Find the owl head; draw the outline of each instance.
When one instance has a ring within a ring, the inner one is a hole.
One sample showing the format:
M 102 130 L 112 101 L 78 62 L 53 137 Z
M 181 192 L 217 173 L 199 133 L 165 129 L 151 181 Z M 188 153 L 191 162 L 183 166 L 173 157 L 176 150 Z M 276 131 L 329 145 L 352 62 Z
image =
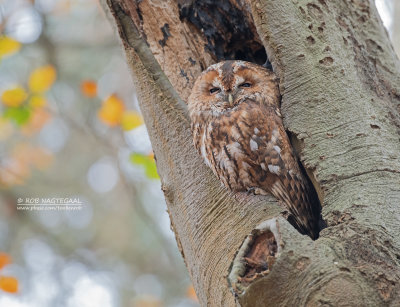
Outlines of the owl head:
M 261 101 L 275 105 L 279 102 L 279 91 L 274 73 L 263 67 L 253 63 L 242 61 L 225 61 L 213 65 L 206 69 L 196 80 L 188 100 L 188 104 L 189 112 L 191 117 L 199 112 L 204 116 L 217 116 L 222 113 L 231 111 L 244 101 L 250 99 Z

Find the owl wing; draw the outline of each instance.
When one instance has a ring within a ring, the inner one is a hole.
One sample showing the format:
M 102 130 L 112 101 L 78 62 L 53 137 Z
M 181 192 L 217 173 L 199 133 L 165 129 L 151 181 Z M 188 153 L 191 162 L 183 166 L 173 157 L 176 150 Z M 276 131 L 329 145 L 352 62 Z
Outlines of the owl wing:
M 315 192 L 307 178 L 302 173 L 295 157 L 288 137 L 284 129 L 280 115 L 277 109 L 270 107 L 265 110 L 265 119 L 259 118 L 253 123 L 253 134 L 248 136 L 249 141 L 247 154 L 259 167 L 253 175 L 258 177 L 256 181 L 261 189 L 271 193 L 282 202 L 292 215 L 291 219 L 297 227 L 303 233 L 311 233 L 314 237 L 318 236 L 319 228 L 318 224 L 319 220 L 318 200 Z

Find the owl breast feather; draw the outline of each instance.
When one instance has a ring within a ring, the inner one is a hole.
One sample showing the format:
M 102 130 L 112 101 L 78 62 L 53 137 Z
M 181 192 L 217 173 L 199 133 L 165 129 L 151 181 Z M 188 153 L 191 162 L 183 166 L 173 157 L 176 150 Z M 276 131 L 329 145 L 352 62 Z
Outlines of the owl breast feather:
M 252 100 L 247 102 L 243 102 L 238 106 L 230 111 L 222 113 L 218 116 L 201 116 L 205 123 L 201 124 L 194 121 L 193 128 L 194 126 L 194 144 L 208 166 L 212 169 L 214 173 L 227 188 L 234 191 L 247 191 L 259 185 L 259 180 L 266 181 L 268 173 L 262 167 L 262 157 L 259 156 L 267 149 L 268 137 L 271 133 L 266 130 L 277 128 L 267 124 L 262 119 L 268 118 L 269 108 Z M 275 165 L 272 169 L 276 169 Z

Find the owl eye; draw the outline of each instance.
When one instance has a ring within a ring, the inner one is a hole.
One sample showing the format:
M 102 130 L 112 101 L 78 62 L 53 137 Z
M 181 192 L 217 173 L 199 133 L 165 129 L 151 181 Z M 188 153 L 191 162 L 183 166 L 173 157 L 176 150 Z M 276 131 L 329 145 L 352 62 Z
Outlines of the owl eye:
M 210 94 L 212 94 L 220 91 L 220 88 L 215 87 L 210 89 Z
M 247 82 L 240 84 L 239 87 L 246 88 L 252 87 L 251 86 L 251 84 Z

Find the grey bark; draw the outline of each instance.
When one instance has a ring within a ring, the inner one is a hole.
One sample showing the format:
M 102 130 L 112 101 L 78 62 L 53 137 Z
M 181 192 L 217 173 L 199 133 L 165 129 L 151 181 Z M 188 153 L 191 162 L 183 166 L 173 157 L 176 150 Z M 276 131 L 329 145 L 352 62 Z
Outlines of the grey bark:
M 258 33 L 279 78 L 285 127 L 292 134 L 293 142 L 310 177 L 319 193 L 328 227 L 321 232 L 321 238 L 315 241 L 296 232 L 290 224 L 280 216 L 281 210 L 272 197 L 232 194 L 223 188 L 195 151 L 192 143 L 185 103 L 189 89 L 200 70 L 199 62 L 210 64 L 213 60 L 204 49 L 189 43 L 202 40 L 201 36 L 191 37 L 184 23 L 176 14 L 177 2 L 151 0 L 136 2 L 107 0 L 106 4 L 112 13 L 119 32 L 152 143 L 173 229 L 180 249 L 202 306 L 348 306 L 400 306 L 400 139 L 400 65 L 372 1 L 283 0 L 279 1 L 265 0 L 239 1 L 252 17 Z M 263 231 L 272 233 L 279 248 L 268 268 L 261 276 L 246 284 L 239 282 L 247 265 L 240 256 L 249 250 L 245 239 L 260 223 L 269 221 Z M 195 63 L 192 68 L 179 57 L 166 56 L 161 64 L 155 31 L 164 26 L 167 18 L 171 29 L 171 41 L 175 36 L 189 44 L 181 46 Z M 169 14 L 151 20 L 144 11 L 149 7 L 156 11 L 160 6 Z M 172 68 L 177 64 L 190 73 L 184 88 L 179 86 L 182 71 Z M 141 18 L 144 26 L 140 29 L 136 19 Z

